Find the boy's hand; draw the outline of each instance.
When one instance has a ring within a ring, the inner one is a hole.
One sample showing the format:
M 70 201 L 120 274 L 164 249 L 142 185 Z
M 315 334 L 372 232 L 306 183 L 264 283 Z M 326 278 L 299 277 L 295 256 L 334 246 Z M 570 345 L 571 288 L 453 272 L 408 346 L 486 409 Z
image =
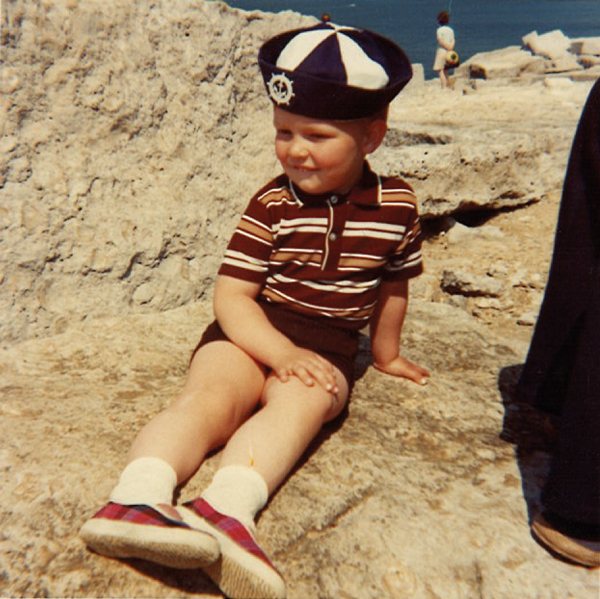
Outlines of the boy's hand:
M 295 347 L 281 354 L 278 359 L 277 364 L 273 365 L 273 369 L 280 381 L 287 382 L 291 376 L 295 376 L 301 380 L 306 386 L 312 386 L 316 383 L 320 385 L 329 392 L 334 394 L 339 391 L 333 367 L 331 363 L 316 353 L 302 348 Z
M 406 378 L 415 382 L 420 385 L 426 385 L 430 374 L 428 370 L 421 366 L 411 362 L 399 356 L 398 356 L 387 364 L 383 364 L 375 362 L 374 367 L 383 372 L 391 375 Z

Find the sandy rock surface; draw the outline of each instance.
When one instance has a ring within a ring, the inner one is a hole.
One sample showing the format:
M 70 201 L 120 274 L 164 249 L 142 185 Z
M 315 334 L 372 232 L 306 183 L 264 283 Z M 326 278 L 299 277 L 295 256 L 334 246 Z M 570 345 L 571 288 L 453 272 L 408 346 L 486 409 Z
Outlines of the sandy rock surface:
M 139 562 L 116 562 L 88 553 L 77 536 L 78 527 L 106 501 L 135 433 L 178 392 L 182 384 L 189 353 L 210 316 L 210 291 L 224 246 L 247 199 L 266 178 L 278 172 L 272 152 L 269 109 L 254 62 L 257 45 L 273 32 L 313 21 L 295 14 L 246 14 L 217 3 L 96 1 L 14 2 L 3 5 L 0 163 L 0 431 L 1 501 L 0 591 L 3 596 L 136 597 L 214 597 L 220 593 L 200 571 L 179 572 Z M 325 429 L 259 519 L 259 540 L 286 578 L 290 598 L 594 599 L 599 593 L 598 575 L 551 558 L 529 535 L 528 516 L 536 509 L 549 458 L 549 444 L 538 416 L 514 405 L 509 395 L 525 357 L 547 277 L 562 181 L 574 130 L 591 83 L 558 77 L 515 81 L 458 79 L 453 91 L 441 91 L 437 82 L 416 79 L 392 106 L 388 139 L 371 161 L 379 171 L 405 176 L 417 190 L 425 223 L 425 274 L 412 283 L 412 302 L 402 342 L 404 355 L 431 368 L 432 380 L 426 388 L 389 378 L 372 368 L 365 337 L 355 393 L 344 417 Z M 215 454 L 179 492 L 180 502 L 196 496 L 210 479 L 219 458 Z
M 434 374 L 427 388 L 388 378 L 370 367 L 366 341 L 360 359 L 360 378 L 346 416 L 325 429 L 264 512 L 259 522 L 259 540 L 286 577 L 289 597 L 426 598 L 594 598 L 598 591 L 598 575 L 555 560 L 531 539 L 527 523 L 528 513 L 537 507 L 539 489 L 548 465 L 547 447 L 534 420 L 525 429 L 508 394 L 526 350 L 526 341 L 500 336 L 458 307 L 414 300 L 403 341 L 406 355 L 429 366 Z M 105 501 L 119 473 L 124 456 L 137 429 L 173 397 L 182 383 L 191 340 L 209 319 L 208 305 L 195 304 L 165 313 L 98 320 L 50 338 L 28 340 L 0 353 L 2 392 L 1 417 L 3 485 L 0 491 L 2 528 L 0 589 L 9 596 L 129 596 L 133 597 L 218 596 L 218 591 L 200 571 L 180 572 L 135 561 L 121 563 L 88 553 L 76 534 L 80 526 Z M 182 502 L 200 493 L 215 469 L 218 455 L 208 461 L 178 495 Z M 526 440 L 517 459 L 514 440 Z

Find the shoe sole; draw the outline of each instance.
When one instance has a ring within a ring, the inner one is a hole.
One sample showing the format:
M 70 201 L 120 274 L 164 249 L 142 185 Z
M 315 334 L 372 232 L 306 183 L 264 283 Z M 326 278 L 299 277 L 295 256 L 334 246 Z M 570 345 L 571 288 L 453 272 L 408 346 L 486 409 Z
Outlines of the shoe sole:
M 232 599 L 285 599 L 286 595 L 285 584 L 283 580 L 275 570 L 261 559 L 240 547 L 236 542 L 211 523 L 198 515 L 190 508 L 179 506 L 178 511 L 188 525 L 195 529 L 206 533 L 216 538 L 220 547 L 221 557 L 216 563 L 202 568 L 226 596 Z
M 216 562 L 220 556 L 219 546 L 215 538 L 201 531 L 175 527 L 167 527 L 98 518 L 89 521 L 80 529 L 80 536 L 91 550 L 102 555 L 113 558 L 134 558 L 143 559 L 169 567 L 181 569 L 193 569 L 207 566 Z
M 596 568 L 600 567 L 600 555 L 597 549 L 591 549 L 592 545 L 598 546 L 598 543 L 588 543 L 584 541 L 574 540 L 554 529 L 540 516 L 531 523 L 531 530 L 533 534 L 543 545 L 570 562 L 590 568 Z

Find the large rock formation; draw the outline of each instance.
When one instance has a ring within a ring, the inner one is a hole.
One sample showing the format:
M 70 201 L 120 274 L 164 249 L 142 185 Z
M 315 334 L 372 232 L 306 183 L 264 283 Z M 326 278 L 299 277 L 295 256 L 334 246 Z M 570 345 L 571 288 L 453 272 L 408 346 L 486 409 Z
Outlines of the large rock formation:
M 211 286 L 224 247 L 249 196 L 278 170 L 272 149 L 270 109 L 256 65 L 256 49 L 271 33 L 314 20 L 290 12 L 274 15 L 240 12 L 214 2 L 67 1 L 34 3 L 16 0 L 4 5 L 3 58 L 0 110 L 0 224 L 2 251 L 0 255 L 0 338 L 9 341 L 58 333 L 84 318 L 172 309 L 204 296 Z M 541 82 L 518 91 L 496 88 L 493 82 L 459 83 L 454 93 L 443 94 L 436 84 L 418 78 L 393 104 L 388 140 L 372 161 L 384 172 L 405 176 L 417 189 L 425 219 L 476 208 L 511 207 L 542 199 L 560 184 L 575 123 L 586 93 L 586 84 L 550 88 Z
M 392 104 L 389 132 L 382 150 L 375 155 L 372 162 L 380 171 L 400 175 L 410 182 L 417 192 L 421 212 L 426 219 L 475 210 L 496 210 L 516 207 L 547 198 L 550 191 L 560 187 L 576 121 L 590 86 L 568 82 L 566 87 L 552 88 L 541 81 L 517 88 L 486 81 L 475 83 L 475 90 L 468 84 L 457 83 L 454 92 L 443 93 L 437 81 L 430 81 L 420 90 L 412 90 Z
M 136 431 L 177 393 L 182 383 L 190 351 L 210 316 L 210 287 L 225 244 L 247 197 L 278 168 L 272 155 L 269 107 L 253 62 L 260 41 L 275 31 L 313 21 L 296 14 L 246 14 L 217 3 L 98 1 L 27 2 L 16 0 L 3 7 L 2 134 L 0 141 L 0 311 L 0 370 L 1 498 L 0 589 L 5 596 L 49 596 L 212 597 L 219 593 L 201 571 L 179 572 L 139 562 L 116 562 L 88 553 L 76 535 L 80 526 L 108 497 Z M 376 168 L 405 176 L 418 191 L 428 234 L 424 249 L 427 273 L 412 283 L 413 298 L 402 342 L 405 355 L 430 367 L 433 379 L 425 389 L 372 370 L 366 337 L 360 359 L 360 375 L 347 415 L 324 430 L 264 512 L 259 523 L 260 541 L 284 574 L 291 599 L 314 597 L 488 599 L 598 597 L 598 575 L 553 559 L 530 538 L 527 518 L 536 508 L 549 457 L 549 445 L 538 417 L 511 402 L 510 391 L 523 361 L 548 270 L 561 182 L 575 125 L 590 84 L 557 79 L 516 86 L 502 81 L 459 81 L 452 92 L 418 78 L 392 106 L 387 144 L 372 158 Z M 196 496 L 210 478 L 219 457 L 215 454 L 180 491 L 180 501 Z M 483 209 L 516 208 L 492 216 Z
M 296 14 L 249 16 L 218 3 L 158 3 L 122 1 L 108 3 L 97 1 L 38 4 L 16 1 L 5 7 L 7 23 L 3 30 L 4 55 L 2 116 L 5 153 L 1 157 L 2 283 L 0 289 L 1 337 L 7 339 L 60 332 L 73 320 L 128 311 L 168 309 L 201 297 L 212 280 L 226 239 L 231 234 L 241 207 L 276 166 L 272 157 L 269 108 L 255 64 L 257 46 L 274 31 L 314 21 Z

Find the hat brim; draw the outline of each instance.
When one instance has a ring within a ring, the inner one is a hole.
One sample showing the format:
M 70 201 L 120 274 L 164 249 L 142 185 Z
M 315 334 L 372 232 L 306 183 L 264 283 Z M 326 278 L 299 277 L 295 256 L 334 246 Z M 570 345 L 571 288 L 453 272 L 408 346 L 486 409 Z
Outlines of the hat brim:
M 276 67 L 277 58 L 289 40 L 302 30 L 293 30 L 272 38 L 261 47 L 258 60 L 265 85 L 271 99 L 279 107 L 290 112 L 313 118 L 328 120 L 352 120 L 370 116 L 385 108 L 412 78 L 412 69 L 410 61 L 402 49 L 393 42 L 373 32 L 369 32 L 375 39 L 386 58 L 389 81 L 385 87 L 378 89 L 367 89 L 350 86 L 340 82 L 330 80 L 297 70 L 291 71 Z M 273 83 L 289 87 L 280 94 L 273 93 Z

